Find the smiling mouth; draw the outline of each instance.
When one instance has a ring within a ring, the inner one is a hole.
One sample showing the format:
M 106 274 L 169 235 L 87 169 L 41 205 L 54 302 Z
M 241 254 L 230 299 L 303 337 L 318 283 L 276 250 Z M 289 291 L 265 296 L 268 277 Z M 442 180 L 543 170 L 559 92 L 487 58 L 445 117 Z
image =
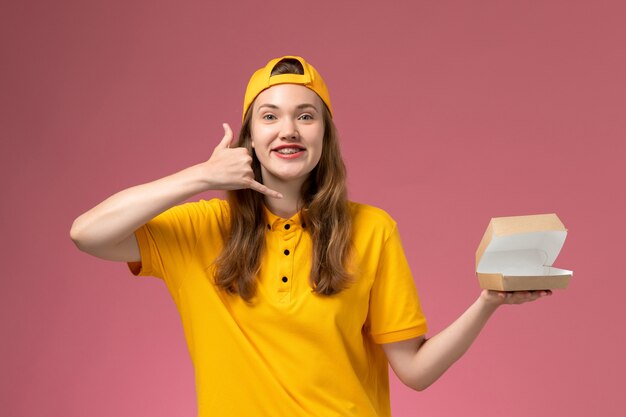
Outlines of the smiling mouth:
M 305 150 L 304 148 L 291 146 L 286 146 L 288 147 L 282 147 L 274 149 L 273 151 L 278 153 L 282 155 L 292 155 L 301 152 Z

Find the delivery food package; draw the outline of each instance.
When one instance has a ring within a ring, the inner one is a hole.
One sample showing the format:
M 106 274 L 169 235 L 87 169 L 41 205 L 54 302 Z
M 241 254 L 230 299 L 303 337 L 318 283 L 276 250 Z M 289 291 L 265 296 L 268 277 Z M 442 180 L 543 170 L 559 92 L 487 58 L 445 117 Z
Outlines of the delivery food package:
M 476 254 L 476 272 L 481 288 L 502 291 L 524 291 L 558 289 L 566 288 L 573 274 L 572 271 L 553 267 L 554 262 L 559 254 L 567 236 L 567 230 L 556 214 L 533 215 L 492 218 L 478 247 Z

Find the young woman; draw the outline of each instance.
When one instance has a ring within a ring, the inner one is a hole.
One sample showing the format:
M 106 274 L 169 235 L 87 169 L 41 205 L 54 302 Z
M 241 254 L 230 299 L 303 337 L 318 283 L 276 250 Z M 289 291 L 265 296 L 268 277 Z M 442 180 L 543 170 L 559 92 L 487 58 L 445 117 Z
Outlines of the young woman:
M 387 373 L 389 363 L 402 382 L 419 391 L 429 386 L 464 354 L 494 311 L 502 304 L 524 303 L 551 294 L 547 291 L 507 293 L 483 291 L 473 305 L 447 329 L 426 340 L 427 327 L 395 223 L 383 210 L 347 201 L 344 166 L 340 153 L 328 91 L 319 73 L 301 57 L 290 56 L 275 59 L 253 74 L 245 93 L 242 128 L 235 142 L 230 126 L 208 160 L 153 182 L 119 192 L 76 219 L 70 235 L 80 249 L 100 258 L 128 262 L 132 273 L 163 278 L 179 310 L 195 371 L 199 416 L 391 416 Z M 186 199 L 206 190 L 228 190 L 228 201 L 216 199 L 178 205 Z

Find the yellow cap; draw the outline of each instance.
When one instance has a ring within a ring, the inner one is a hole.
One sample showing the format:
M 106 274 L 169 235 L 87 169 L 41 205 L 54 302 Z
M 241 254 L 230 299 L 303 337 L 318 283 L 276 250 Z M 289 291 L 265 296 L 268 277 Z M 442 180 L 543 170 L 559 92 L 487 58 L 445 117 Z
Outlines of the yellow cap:
M 314 67 L 308 63 L 303 58 L 296 56 L 286 56 L 269 61 L 265 67 L 258 70 L 253 74 L 248 84 L 245 94 L 242 121 L 245 116 L 248 109 L 254 100 L 261 92 L 270 87 L 279 84 L 295 84 L 302 85 L 314 91 L 322 100 L 328 108 L 332 117 L 332 111 L 329 93 L 327 88 L 320 74 L 316 71 Z M 281 74 L 272 76 L 271 73 L 277 63 L 284 59 L 295 59 L 301 63 L 305 74 Z

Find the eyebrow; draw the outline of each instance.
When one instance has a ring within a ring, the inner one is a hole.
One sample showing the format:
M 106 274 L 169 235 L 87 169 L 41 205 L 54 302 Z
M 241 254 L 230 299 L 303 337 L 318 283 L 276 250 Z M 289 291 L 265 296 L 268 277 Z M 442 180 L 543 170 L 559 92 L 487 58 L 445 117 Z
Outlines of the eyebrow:
M 312 104 L 306 103 L 304 103 L 297 106 L 296 107 L 297 110 L 301 110 L 307 108 L 311 108 L 317 111 L 319 110 Z M 273 104 L 267 103 L 268 104 L 263 104 L 258 107 L 258 111 L 259 110 L 264 107 L 267 107 L 273 109 L 279 109 L 279 107 Z

